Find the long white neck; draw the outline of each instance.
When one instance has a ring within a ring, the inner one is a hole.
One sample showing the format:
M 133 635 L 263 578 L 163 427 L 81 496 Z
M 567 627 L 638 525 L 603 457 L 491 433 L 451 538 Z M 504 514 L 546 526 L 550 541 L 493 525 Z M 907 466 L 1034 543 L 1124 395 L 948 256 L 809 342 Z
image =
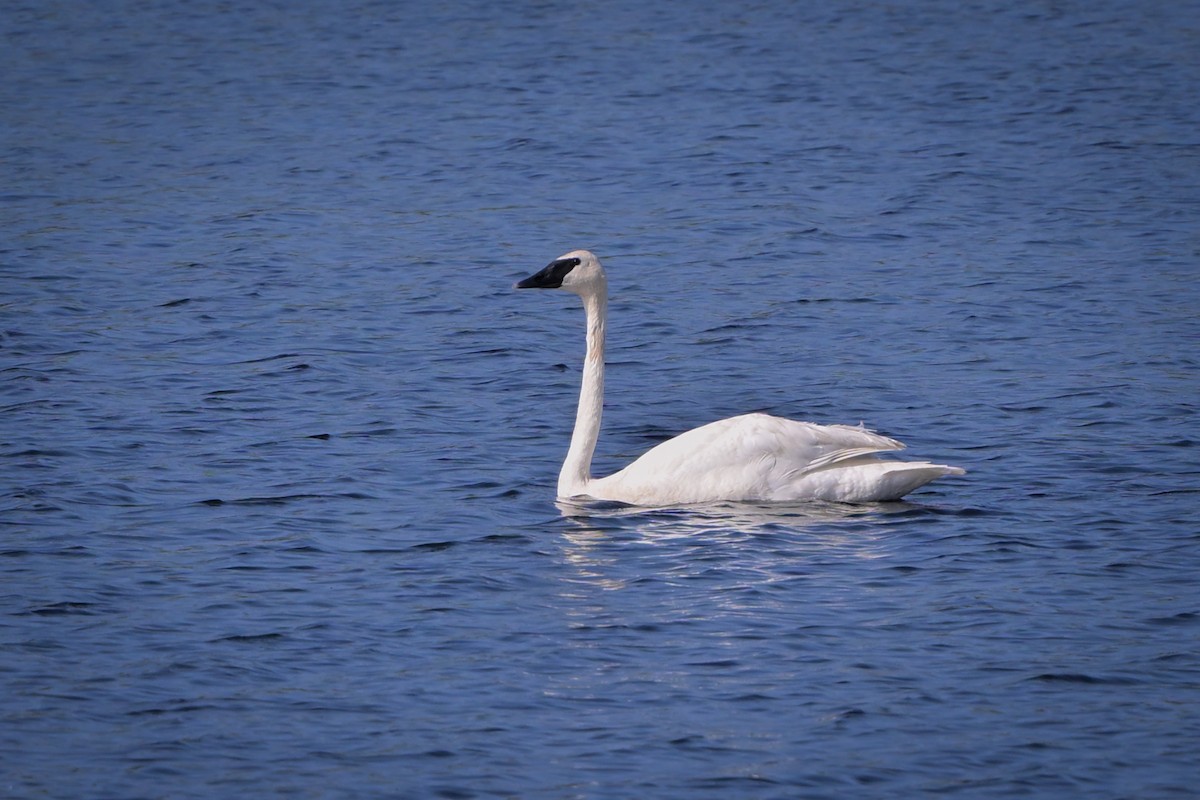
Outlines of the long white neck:
M 587 486 L 591 480 L 590 467 L 601 427 L 603 404 L 606 318 L 607 314 L 607 293 L 602 286 L 600 290 L 583 296 L 587 327 L 586 352 L 582 373 L 581 389 L 575 425 L 568 452 L 559 475 L 557 493 L 560 498 L 567 498 L 587 493 Z

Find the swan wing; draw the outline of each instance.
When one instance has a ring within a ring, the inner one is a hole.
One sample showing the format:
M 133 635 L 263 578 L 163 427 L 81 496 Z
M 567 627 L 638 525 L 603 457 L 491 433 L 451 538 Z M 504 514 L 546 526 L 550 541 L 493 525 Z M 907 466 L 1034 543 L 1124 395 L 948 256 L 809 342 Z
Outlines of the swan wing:
M 694 429 L 659 444 L 617 474 L 591 481 L 587 493 L 593 497 L 643 505 L 668 505 L 726 500 L 741 501 L 802 499 L 795 488 L 812 475 L 862 462 L 879 463 L 874 453 L 902 449 L 905 445 L 859 426 L 820 425 L 761 414 L 749 414 L 721 420 Z

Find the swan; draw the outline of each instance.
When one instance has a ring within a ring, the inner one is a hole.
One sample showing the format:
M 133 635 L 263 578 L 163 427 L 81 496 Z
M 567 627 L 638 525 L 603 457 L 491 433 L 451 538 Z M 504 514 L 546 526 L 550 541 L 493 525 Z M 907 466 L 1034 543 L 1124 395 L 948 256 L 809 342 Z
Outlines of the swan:
M 849 503 L 863 503 L 896 500 L 940 476 L 966 474 L 962 468 L 923 462 L 888 461 L 878 458 L 877 453 L 903 449 L 904 444 L 856 425 L 822 425 L 755 413 L 714 421 L 660 443 L 620 471 L 606 477 L 592 477 L 590 469 L 601 426 L 605 359 L 605 331 L 607 316 L 607 278 L 598 258 L 587 250 L 575 250 L 558 257 L 540 271 L 514 284 L 517 289 L 561 289 L 580 296 L 586 313 L 586 350 L 576 422 L 557 483 L 558 500 L 594 499 L 647 507 L 657 507 L 719 502 L 789 502 L 815 500 Z

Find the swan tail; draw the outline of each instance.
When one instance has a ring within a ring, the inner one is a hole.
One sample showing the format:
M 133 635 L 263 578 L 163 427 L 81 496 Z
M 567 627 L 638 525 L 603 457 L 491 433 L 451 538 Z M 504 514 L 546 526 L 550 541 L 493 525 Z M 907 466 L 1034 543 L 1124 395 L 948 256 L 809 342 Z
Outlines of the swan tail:
M 779 492 L 779 499 L 789 500 L 805 498 L 847 503 L 884 502 L 898 500 L 924 485 L 944 476 L 966 474 L 962 468 L 925 462 L 884 461 L 868 454 L 860 454 L 852 459 L 843 459 L 820 470 L 803 472 Z
M 966 471 L 962 468 L 925 462 L 880 462 L 889 468 L 880 475 L 877 486 L 878 494 L 872 501 L 881 501 L 898 500 L 920 487 L 939 478 L 949 475 L 963 475 Z

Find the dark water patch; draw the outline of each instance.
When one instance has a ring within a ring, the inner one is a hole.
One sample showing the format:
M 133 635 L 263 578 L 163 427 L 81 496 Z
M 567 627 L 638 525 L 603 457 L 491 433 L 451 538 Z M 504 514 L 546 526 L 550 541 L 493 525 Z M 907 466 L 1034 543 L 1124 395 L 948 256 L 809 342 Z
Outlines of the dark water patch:
M 1046 683 L 1056 683 L 1090 685 L 1126 686 L 1138 684 L 1142 682 L 1133 678 L 1117 677 L 1104 677 L 1081 673 L 1044 673 L 1033 677 L 1028 680 Z
M 274 643 L 287 638 L 287 635 L 279 632 L 270 632 L 259 634 L 235 634 L 219 637 L 213 640 L 214 643 L 223 642 L 253 644 L 267 644 Z
M 716 660 L 710 661 L 689 662 L 688 666 L 710 669 L 731 669 L 741 666 L 736 660 Z
M 220 706 L 209 704 L 179 703 L 181 704 L 168 707 L 159 707 L 130 710 L 126 712 L 127 716 L 134 717 L 149 717 L 179 714 L 191 714 L 199 712 L 209 712 L 222 710 Z
M 212 498 L 196 502 L 196 504 L 215 507 L 224 506 L 283 506 L 309 500 L 373 500 L 372 496 L 357 492 L 346 493 L 307 493 L 271 496 L 256 496 L 227 500 L 219 498 Z
M 20 613 L 31 615 L 47 617 L 54 616 L 65 616 L 78 615 L 89 616 L 100 613 L 96 603 L 78 601 L 59 601 L 48 605 L 32 608 Z
M 1181 612 L 1173 615 L 1148 618 L 1146 622 L 1153 625 L 1166 626 L 1190 625 L 1200 622 L 1200 613 L 1194 612 Z
M 818 305 L 823 304 L 833 304 L 837 303 L 854 304 L 870 304 L 882 302 L 879 298 L 869 297 L 845 297 L 841 298 L 827 297 L 803 297 L 789 301 L 795 304 L 803 305 L 814 304 Z
M 413 545 L 406 549 L 410 551 L 425 552 L 441 552 L 459 546 L 462 542 L 454 541 L 440 541 L 436 542 L 429 542 Z
M 1150 492 L 1150 496 L 1172 496 L 1183 495 L 1200 494 L 1200 487 L 1196 488 L 1188 488 L 1154 491 Z

